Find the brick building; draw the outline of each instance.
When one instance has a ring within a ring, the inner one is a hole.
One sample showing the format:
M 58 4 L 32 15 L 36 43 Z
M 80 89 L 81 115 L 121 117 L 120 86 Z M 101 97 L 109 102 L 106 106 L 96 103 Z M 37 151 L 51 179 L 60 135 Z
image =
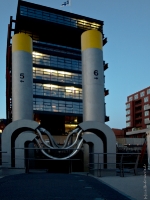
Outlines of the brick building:
M 150 87 L 148 87 L 146 88 L 128 96 L 127 98 L 126 107 L 126 128 L 128 132 L 133 131 L 150 128 Z

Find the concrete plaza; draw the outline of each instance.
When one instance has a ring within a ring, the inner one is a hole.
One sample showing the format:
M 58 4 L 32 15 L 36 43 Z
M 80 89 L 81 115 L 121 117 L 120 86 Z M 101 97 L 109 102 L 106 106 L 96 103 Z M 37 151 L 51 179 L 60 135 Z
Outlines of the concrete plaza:
M 67 174 L 51 173 L 47 173 L 44 171 L 33 171 L 26 175 L 24 170 L 12 169 L 0 169 L 0 199 L 3 200 L 20 200 L 28 200 L 32 199 L 41 200 L 49 199 L 51 200 L 55 199 L 70 200 L 125 200 L 131 199 L 134 200 L 150 199 L 150 173 L 147 171 L 146 177 L 140 173 L 140 175 L 125 175 L 125 177 L 115 176 L 98 177 L 88 176 L 79 173 Z

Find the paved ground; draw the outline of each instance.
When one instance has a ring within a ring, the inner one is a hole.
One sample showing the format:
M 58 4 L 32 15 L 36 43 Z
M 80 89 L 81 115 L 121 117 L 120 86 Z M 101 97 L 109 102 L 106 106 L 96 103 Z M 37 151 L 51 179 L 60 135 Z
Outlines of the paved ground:
M 147 176 L 145 177 L 143 172 L 143 175 L 135 176 L 133 174 L 133 176 L 117 177 L 119 176 L 111 177 L 102 177 L 98 179 L 102 181 L 113 188 L 117 189 L 117 191 L 119 191 L 127 195 L 128 195 L 137 200 L 150 199 L 150 173 L 147 172 Z
M 0 200 L 54 200 L 58 199 L 63 200 L 127 200 L 131 199 L 108 186 L 102 182 L 92 177 L 76 174 L 54 174 L 43 172 L 41 173 L 17 174 L 16 175 L 6 176 L 0 179 Z M 1 177 L 6 174 L 2 173 Z

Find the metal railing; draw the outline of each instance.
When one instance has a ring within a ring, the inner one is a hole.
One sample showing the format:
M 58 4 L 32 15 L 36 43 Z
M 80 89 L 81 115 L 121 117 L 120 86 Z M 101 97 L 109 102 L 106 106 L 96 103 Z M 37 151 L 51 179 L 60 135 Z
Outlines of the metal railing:
M 141 153 L 115 153 L 117 154 L 111 153 L 90 153 L 90 156 L 94 157 L 98 157 L 96 158 L 91 158 L 94 159 L 94 162 L 89 162 L 88 166 L 89 170 L 89 173 L 87 173 L 88 176 L 88 174 L 93 172 L 97 172 L 97 176 L 102 176 L 102 172 L 105 171 L 107 172 L 112 171 L 116 172 L 117 173 L 115 174 L 120 173 L 121 178 L 122 177 L 124 177 L 124 175 L 126 172 L 128 173 L 132 171 L 133 171 L 136 176 L 138 172 L 137 168 L 138 169 L 139 160 Z M 114 163 L 109 162 L 105 162 L 106 158 L 107 155 L 111 156 L 116 156 L 116 162 Z M 114 167 L 109 167 L 110 165 Z M 100 161 L 103 160 L 104 160 L 104 162 Z M 101 155 L 101 160 L 100 158 Z
M 89 153 L 89 160 L 92 155 L 94 158 L 94 162 L 89 162 L 88 165 L 89 172 L 87 172 L 87 175 L 93 172 L 96 172 L 97 176 L 101 177 L 103 173 L 103 171 L 108 172 L 110 172 L 111 171 L 116 173 L 117 176 L 118 172 L 122 178 L 125 175 L 123 174 L 133 172 L 136 176 L 138 173 L 138 168 L 139 160 L 141 153 L 115 153 L 117 154 L 111 153 Z M 71 158 L 64 160 L 61 159 L 61 157 L 56 160 L 56 159 L 45 158 L 38 157 L 40 158 L 34 157 L 35 158 L 28 157 L 27 157 L 18 160 L 24 160 L 25 164 L 25 173 L 29 173 L 30 169 L 30 163 L 33 161 L 65 161 L 69 162 L 69 173 L 73 172 L 72 171 L 72 162 L 75 161 L 81 161 L 83 162 L 81 158 L 80 159 L 76 158 Z M 108 156 L 107 155 L 111 156 L 116 156 L 116 162 L 114 163 L 108 162 L 104 157 Z M 82 151 L 82 149 L 78 149 L 72 148 L 74 149 L 52 149 L 55 151 L 64 151 L 68 153 L 74 150 L 81 151 Z M 31 150 L 36 150 L 40 151 L 40 149 L 38 148 L 12 148 L 14 149 Z M 0 155 L 2 153 L 6 153 L 8 152 L 2 151 L 0 151 Z M 49 148 L 41 148 L 44 150 L 49 150 Z M 2 159 L 0 158 L 0 164 L 1 164 L 5 162 L 1 162 Z M 108 166 L 113 166 L 112 168 Z
M 41 156 L 37 157 L 35 156 L 34 158 L 28 157 L 23 158 L 25 159 L 18 159 L 20 160 L 24 160 L 25 162 L 25 173 L 29 173 L 30 169 L 31 169 L 30 167 L 30 163 L 34 161 L 35 162 L 41 161 L 40 162 L 44 161 L 48 162 L 61 161 L 69 162 L 68 166 L 69 170 L 69 173 L 73 172 L 72 171 L 72 167 L 73 161 L 81 161 L 81 159 L 76 158 L 72 158 L 62 159 L 63 154 L 65 154 L 65 156 L 71 153 L 75 150 L 78 151 L 82 151 L 82 149 L 73 148 L 69 149 L 63 149 L 53 148 L 55 149 L 44 148 L 38 149 L 40 148 L 14 148 L 15 150 L 20 149 L 21 151 L 21 149 L 26 151 L 29 150 L 38 150 L 40 152 L 42 150 L 47 150 L 52 152 L 53 153 L 58 155 L 58 153 L 60 157 L 59 157 L 56 159 L 47 158 L 47 157 L 41 154 Z M 47 165 L 47 172 L 49 169 L 49 165 Z M 35 170 L 40 169 L 36 167 Z

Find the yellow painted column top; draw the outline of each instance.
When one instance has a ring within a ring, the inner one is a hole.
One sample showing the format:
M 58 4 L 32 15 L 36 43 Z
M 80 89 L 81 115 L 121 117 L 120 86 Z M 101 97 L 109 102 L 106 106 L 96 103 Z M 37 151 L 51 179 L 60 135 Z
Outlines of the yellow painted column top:
M 19 34 L 15 34 L 12 38 L 12 52 L 19 51 L 25 51 L 31 53 L 32 53 L 33 49 L 32 44 L 32 38 L 28 35 L 24 33 L 17 33 Z
M 83 32 L 81 36 L 81 50 L 83 51 L 89 48 L 97 48 L 102 49 L 103 45 L 102 40 L 102 33 L 96 30 L 90 30 Z

